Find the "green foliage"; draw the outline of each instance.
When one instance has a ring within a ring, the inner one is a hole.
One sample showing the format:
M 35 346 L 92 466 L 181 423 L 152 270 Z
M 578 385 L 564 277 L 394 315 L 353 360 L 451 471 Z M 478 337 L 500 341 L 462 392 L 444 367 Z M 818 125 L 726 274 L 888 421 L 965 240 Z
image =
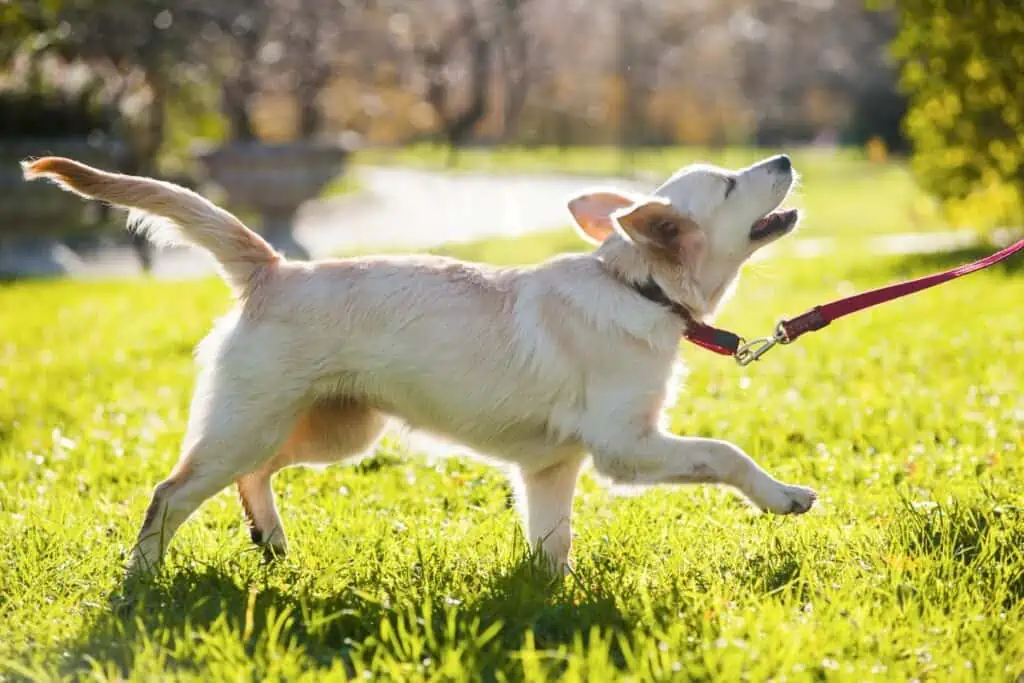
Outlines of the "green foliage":
M 863 147 L 873 139 L 879 139 L 885 144 L 887 151 L 903 154 L 909 152 L 909 143 L 903 131 L 903 121 L 907 111 L 908 102 L 905 95 L 897 91 L 887 82 L 864 90 L 854 100 L 851 107 L 850 122 L 841 135 L 842 144 Z
M 25 42 L 42 38 L 41 34 L 52 28 L 47 21 L 54 17 L 64 0 L 24 0 L 20 2 L 0 2 L 0 65 L 4 64 L 19 50 L 23 48 Z
M 293 552 L 277 565 L 264 567 L 248 542 L 236 498 L 228 491 L 205 504 L 174 541 L 166 570 L 144 589 L 134 610 L 107 604 L 153 486 L 175 462 L 193 380 L 191 349 L 229 302 L 220 282 L 18 284 L 0 292 L 0 678 L 128 680 L 564 680 L 1014 681 L 1024 670 L 1024 374 L 1024 320 L 1018 310 L 1024 288 L 1019 261 L 835 324 L 744 369 L 690 346 L 683 350 L 692 370 L 670 423 L 674 432 L 730 438 L 782 479 L 816 486 L 821 506 L 799 519 L 754 514 L 730 493 L 710 486 L 657 489 L 632 498 L 613 498 L 585 474 L 575 506 L 577 575 L 562 586 L 547 586 L 526 565 L 507 488 L 495 470 L 464 460 L 436 461 L 389 441 L 364 466 L 286 471 L 274 481 Z M 904 259 L 864 257 L 770 261 L 752 266 L 722 322 L 746 334 L 768 331 L 774 319 L 841 293 L 932 270 L 975 254 Z M 452 253 L 515 262 L 571 245 L 563 232 L 518 241 L 461 246 Z
M 165 102 L 166 124 L 164 128 L 164 136 L 160 150 L 160 167 L 167 172 L 180 172 L 192 168 L 195 163 L 194 155 L 197 141 L 207 144 L 215 144 L 225 140 L 228 134 L 227 123 L 219 110 L 218 96 L 219 88 L 210 83 L 197 81 L 191 84 L 183 84 L 175 90 L 175 97 Z
M 74 93 L 55 90 L 39 92 L 27 92 L 23 90 L 0 90 L 0 138 L 29 138 L 33 137 L 50 138 L 83 138 L 98 134 L 111 136 L 115 134 L 115 122 L 113 117 L 102 109 L 88 91 Z
M 911 95 L 911 107 L 904 125 L 916 148 L 912 166 L 923 187 L 946 201 L 956 221 L 982 227 L 1000 224 L 1018 225 L 1024 218 L 1024 90 L 1021 85 L 1021 75 L 1024 71 L 1024 6 L 1017 0 L 898 0 L 903 27 L 894 45 L 894 54 L 903 61 L 902 84 Z

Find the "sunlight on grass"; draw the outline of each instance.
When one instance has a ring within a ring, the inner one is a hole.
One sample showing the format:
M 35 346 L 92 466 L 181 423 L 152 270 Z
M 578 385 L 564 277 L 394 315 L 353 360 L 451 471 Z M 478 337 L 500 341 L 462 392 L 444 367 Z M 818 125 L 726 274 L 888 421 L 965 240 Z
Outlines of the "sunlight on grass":
M 1019 261 L 833 324 L 747 369 L 692 347 L 682 349 L 691 371 L 670 423 L 675 432 L 733 439 L 781 479 L 815 486 L 822 505 L 800 519 L 757 515 L 729 492 L 712 487 L 664 488 L 617 500 L 585 476 L 577 501 L 577 578 L 549 587 L 527 565 L 507 487 L 496 471 L 462 460 L 432 461 L 388 440 L 375 458 L 357 467 L 287 471 L 274 485 L 294 551 L 276 566 L 263 566 L 248 543 L 234 495 L 228 491 L 206 504 L 174 541 L 166 571 L 144 589 L 133 613 L 106 605 L 154 485 L 170 470 L 184 428 L 193 373 L 191 349 L 229 302 L 221 282 L 8 285 L 0 293 L 0 678 L 303 680 L 372 676 L 387 680 L 591 680 L 677 678 L 708 680 L 1012 680 L 1024 671 L 1024 389 L 1020 359 L 1024 355 L 1023 272 Z M 767 331 L 775 320 L 849 291 L 948 266 L 963 255 L 884 259 L 848 254 L 841 260 L 776 260 L 751 267 L 721 323 L 750 336 Z M 532 261 L 579 243 L 565 231 L 514 242 L 489 242 L 443 250 L 463 256 L 508 262 Z

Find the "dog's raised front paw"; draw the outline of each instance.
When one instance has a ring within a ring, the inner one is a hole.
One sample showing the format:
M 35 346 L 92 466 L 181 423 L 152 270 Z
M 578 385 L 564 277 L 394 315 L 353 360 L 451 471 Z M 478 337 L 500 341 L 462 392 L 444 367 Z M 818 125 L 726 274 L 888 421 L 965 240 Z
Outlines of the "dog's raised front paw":
M 777 488 L 768 495 L 761 503 L 762 509 L 777 514 L 803 514 L 810 510 L 817 499 L 817 493 L 810 488 L 793 485 L 780 484 Z

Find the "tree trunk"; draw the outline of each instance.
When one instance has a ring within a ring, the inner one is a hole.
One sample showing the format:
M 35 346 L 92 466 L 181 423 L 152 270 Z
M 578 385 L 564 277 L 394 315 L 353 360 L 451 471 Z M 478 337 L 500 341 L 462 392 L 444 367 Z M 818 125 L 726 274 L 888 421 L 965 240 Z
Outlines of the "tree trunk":
M 470 137 L 475 127 L 486 115 L 488 110 L 493 36 L 484 33 L 473 11 L 471 4 L 467 4 L 459 21 L 449 29 L 447 36 L 438 47 L 422 48 L 416 51 L 428 83 L 425 98 L 435 112 L 440 123 L 441 132 L 449 147 L 447 163 L 451 166 L 457 161 L 457 149 Z M 445 76 L 453 49 L 462 37 L 469 41 L 470 78 L 469 102 L 461 111 L 451 112 L 447 106 L 451 99 L 451 91 L 457 86 Z
M 299 138 L 305 140 L 310 139 L 317 135 L 321 128 L 321 113 L 316 101 L 316 93 L 311 93 L 300 94 L 299 131 Z
M 223 88 L 223 100 L 224 114 L 228 121 L 230 140 L 244 142 L 254 141 L 256 137 L 247 108 L 248 104 L 245 92 L 247 89 L 244 85 L 236 83 L 226 83 Z
M 529 85 L 528 62 L 526 39 L 523 30 L 523 0 L 505 0 L 501 3 L 502 11 L 502 32 L 504 36 L 504 46 L 498 52 L 503 77 L 504 93 L 502 124 L 502 139 L 508 143 L 516 136 L 521 115 L 525 105 Z
M 633 139 L 633 128 L 636 124 L 633 79 L 633 75 L 630 71 L 635 59 L 635 51 L 631 33 L 632 27 L 631 20 L 634 13 L 631 0 L 619 0 L 619 18 L 617 74 L 622 89 L 618 139 L 620 154 L 620 171 L 625 175 L 632 174 L 634 166 Z
M 445 164 L 446 168 L 450 170 L 457 167 L 459 155 L 459 142 L 448 137 L 446 160 Z

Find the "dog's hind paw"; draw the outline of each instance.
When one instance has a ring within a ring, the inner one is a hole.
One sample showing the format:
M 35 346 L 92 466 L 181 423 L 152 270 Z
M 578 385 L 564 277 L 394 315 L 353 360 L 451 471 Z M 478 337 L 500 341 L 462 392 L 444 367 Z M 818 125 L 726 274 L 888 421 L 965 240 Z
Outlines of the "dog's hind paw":
M 262 546 L 262 554 L 264 563 L 271 563 L 284 558 L 287 554 L 287 546 L 269 543 Z

